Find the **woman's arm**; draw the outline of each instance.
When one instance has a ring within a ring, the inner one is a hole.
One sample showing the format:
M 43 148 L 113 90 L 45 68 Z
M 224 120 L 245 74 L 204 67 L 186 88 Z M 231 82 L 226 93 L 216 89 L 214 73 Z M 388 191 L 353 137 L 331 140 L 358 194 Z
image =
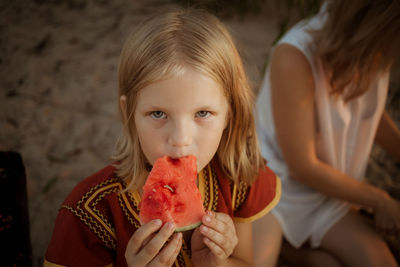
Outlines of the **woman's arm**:
M 383 148 L 387 152 L 394 157 L 400 162 L 400 130 L 396 126 L 396 125 L 390 117 L 388 113 L 385 111 L 380 121 L 375 139 L 375 142 Z
M 314 82 L 310 65 L 304 55 L 296 48 L 287 44 L 281 44 L 274 51 L 271 64 L 271 90 L 273 114 L 276 128 L 276 135 L 284 157 L 293 176 L 296 180 L 309 186 L 326 195 L 375 209 L 382 207 L 384 200 L 389 197 L 386 192 L 374 186 L 359 181 L 341 172 L 317 158 L 315 145 L 314 98 Z

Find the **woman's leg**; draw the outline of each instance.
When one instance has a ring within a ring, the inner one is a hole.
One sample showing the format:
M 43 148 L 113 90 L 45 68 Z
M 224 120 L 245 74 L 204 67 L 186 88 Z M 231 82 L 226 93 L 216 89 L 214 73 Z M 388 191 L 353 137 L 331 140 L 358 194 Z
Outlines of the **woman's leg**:
M 278 259 L 282 241 L 282 231 L 279 223 L 275 217 L 270 213 L 254 222 L 253 223 L 253 240 L 254 262 L 254 266 L 258 266 L 269 267 L 276 266 Z
M 303 266 L 312 267 L 321 267 L 319 266 L 328 267 L 342 267 L 343 265 L 335 256 L 321 248 L 315 249 L 310 248 L 305 246 L 298 249 L 290 245 L 287 241 L 283 241 L 281 252 L 281 255 L 285 263 L 286 263 L 293 267 L 305 267 Z
M 398 266 L 392 254 L 384 240 L 375 231 L 368 223 L 367 221 L 354 211 L 350 211 L 330 229 L 324 237 L 321 246 L 326 250 L 332 253 L 338 258 L 347 266 L 361 266 L 365 267 L 372 266 Z
M 321 266 L 328 267 L 338 267 L 342 266 L 332 254 L 330 254 L 322 249 L 303 248 L 297 249 L 293 247 L 287 242 L 282 242 L 283 235 L 282 230 L 278 221 L 272 214 L 269 214 L 253 223 L 253 239 L 254 261 L 254 266 L 263 267 L 269 267 L 276 266 L 279 256 L 282 255 L 284 261 L 292 266 L 298 266 L 317 267 Z

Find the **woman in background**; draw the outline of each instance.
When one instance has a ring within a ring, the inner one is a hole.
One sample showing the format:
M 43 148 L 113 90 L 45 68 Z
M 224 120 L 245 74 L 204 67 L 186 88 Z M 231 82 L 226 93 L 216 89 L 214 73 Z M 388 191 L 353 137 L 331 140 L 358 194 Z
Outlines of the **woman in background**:
M 382 0 L 362 0 L 352 1 L 338 0 L 325 2 L 316 16 L 300 22 L 279 41 L 274 50 L 257 103 L 258 131 L 264 157 L 269 161 L 268 165 L 282 180 L 282 197 L 280 203 L 270 214 L 254 224 L 255 264 L 266 266 L 275 265 L 279 254 L 283 235 L 290 245 L 291 265 L 308 266 L 398 266 L 387 245 L 374 229 L 355 209 L 365 207 L 374 213 L 375 227 L 398 234 L 400 227 L 400 203 L 383 190 L 363 181 L 370 153 L 374 141 L 400 161 L 400 132 L 384 109 L 388 89 L 390 68 L 400 52 L 400 1 Z

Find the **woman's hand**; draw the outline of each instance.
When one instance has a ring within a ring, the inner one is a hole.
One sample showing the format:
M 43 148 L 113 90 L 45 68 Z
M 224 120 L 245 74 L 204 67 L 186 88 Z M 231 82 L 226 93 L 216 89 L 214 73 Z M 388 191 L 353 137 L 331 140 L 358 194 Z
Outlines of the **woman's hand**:
M 180 250 L 182 243 L 182 234 L 180 233 L 174 234 L 173 238 L 167 243 L 168 239 L 173 235 L 175 227 L 172 223 L 167 223 L 161 228 L 162 224 L 160 220 L 154 220 L 142 226 L 133 234 L 128 243 L 125 253 L 125 258 L 129 267 L 158 266 L 171 266 L 174 262 Z
M 207 210 L 207 214 L 202 217 L 202 225 L 194 231 L 191 239 L 192 261 L 195 266 L 205 266 L 207 267 L 220 265 L 221 264 L 230 257 L 235 248 L 238 243 L 238 239 L 232 219 L 226 213 L 214 213 Z
M 382 230 L 391 232 L 392 231 L 400 232 L 400 202 L 392 198 L 388 194 L 384 193 L 382 199 L 378 203 L 378 204 L 375 208 L 375 223 L 378 228 Z

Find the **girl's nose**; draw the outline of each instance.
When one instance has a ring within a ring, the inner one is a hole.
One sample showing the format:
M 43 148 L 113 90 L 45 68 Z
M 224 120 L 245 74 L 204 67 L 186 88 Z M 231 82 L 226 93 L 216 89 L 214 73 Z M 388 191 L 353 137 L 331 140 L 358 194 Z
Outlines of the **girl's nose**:
M 170 132 L 168 142 L 171 146 L 179 148 L 189 146 L 192 142 L 192 134 L 191 130 L 190 123 L 183 121 L 185 120 L 181 120 L 174 123 L 171 128 L 172 128 Z

